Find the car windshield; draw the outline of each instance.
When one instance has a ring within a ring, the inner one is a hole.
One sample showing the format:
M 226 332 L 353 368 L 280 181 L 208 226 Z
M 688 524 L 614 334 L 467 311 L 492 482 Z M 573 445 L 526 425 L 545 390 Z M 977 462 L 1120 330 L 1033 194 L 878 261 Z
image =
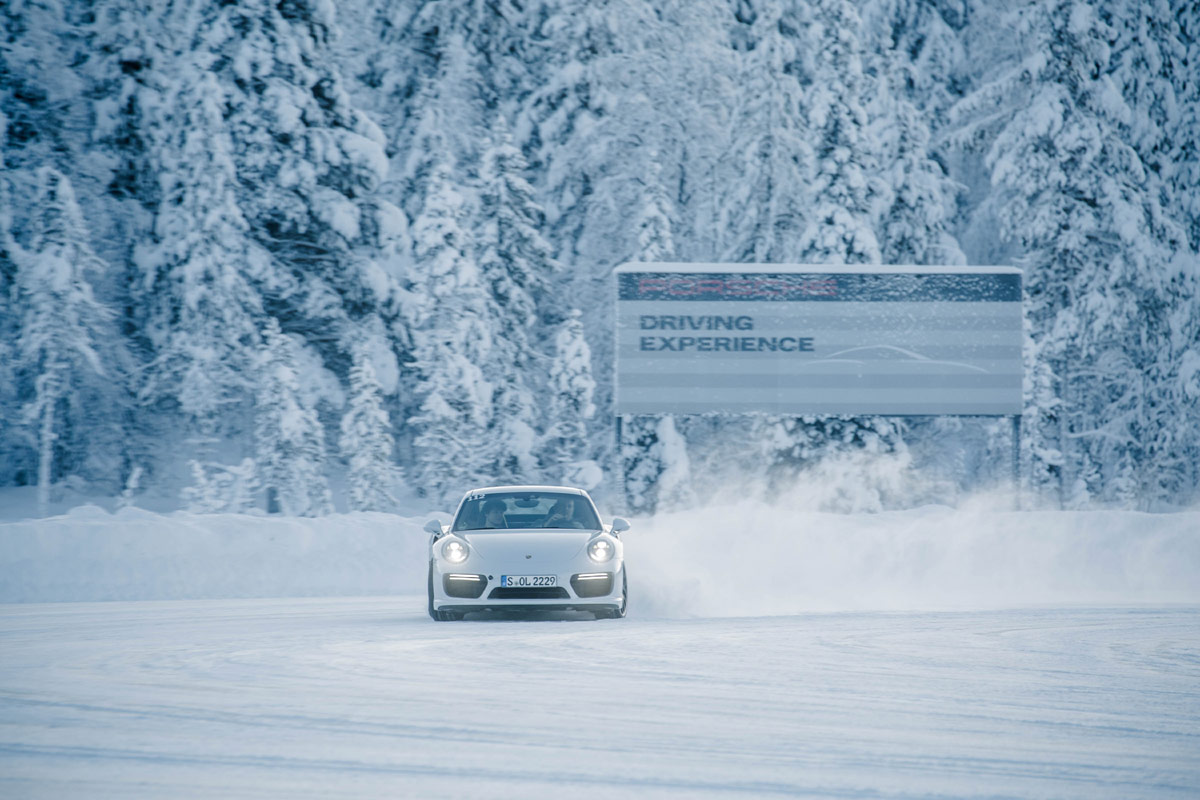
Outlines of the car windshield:
M 542 491 L 482 493 L 468 496 L 462 504 L 455 519 L 452 529 L 458 531 L 510 528 L 533 528 L 598 530 L 601 526 L 592 504 L 586 497 L 576 494 Z

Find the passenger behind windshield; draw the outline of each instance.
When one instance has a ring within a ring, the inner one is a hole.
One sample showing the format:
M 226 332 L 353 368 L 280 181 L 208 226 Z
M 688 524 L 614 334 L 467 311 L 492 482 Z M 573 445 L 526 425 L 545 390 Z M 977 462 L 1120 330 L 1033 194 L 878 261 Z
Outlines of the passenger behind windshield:
M 583 522 L 576 518 L 576 501 L 570 498 L 557 500 L 552 507 L 542 527 L 547 528 L 571 528 L 580 529 L 584 528 Z
M 582 496 L 555 492 L 503 492 L 469 496 L 461 506 L 452 527 L 454 531 L 484 530 L 497 528 L 518 529 L 538 529 L 542 528 L 598 530 L 600 523 L 590 502 Z

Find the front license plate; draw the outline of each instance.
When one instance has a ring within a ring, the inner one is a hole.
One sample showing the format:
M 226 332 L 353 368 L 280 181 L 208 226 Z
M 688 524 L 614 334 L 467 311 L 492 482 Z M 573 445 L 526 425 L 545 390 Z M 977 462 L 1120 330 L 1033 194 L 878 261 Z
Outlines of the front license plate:
M 526 575 L 502 575 L 500 585 L 503 587 L 551 587 L 556 585 L 556 576 L 552 575 L 538 575 L 534 576 Z

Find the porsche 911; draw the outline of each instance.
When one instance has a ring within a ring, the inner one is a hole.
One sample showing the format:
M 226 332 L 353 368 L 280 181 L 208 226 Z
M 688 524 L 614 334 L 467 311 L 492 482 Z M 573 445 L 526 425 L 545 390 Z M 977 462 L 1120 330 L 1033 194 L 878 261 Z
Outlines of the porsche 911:
M 461 619 L 466 613 L 480 611 L 587 611 L 597 618 L 624 618 L 627 604 L 627 585 L 620 534 L 630 528 L 628 522 L 618 517 L 604 525 L 590 496 L 582 489 L 553 486 L 501 486 L 475 489 L 465 493 L 449 526 L 432 519 L 425 527 L 430 534 L 428 608 L 431 618 L 442 621 Z

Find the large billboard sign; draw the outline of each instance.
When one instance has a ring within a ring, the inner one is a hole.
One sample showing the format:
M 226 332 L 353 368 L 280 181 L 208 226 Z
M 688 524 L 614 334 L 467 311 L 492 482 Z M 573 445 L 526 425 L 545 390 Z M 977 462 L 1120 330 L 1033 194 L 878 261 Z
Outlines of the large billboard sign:
M 781 414 L 1014 415 L 1021 413 L 1022 377 L 1021 270 L 1005 267 L 939 267 L 629 263 L 617 268 L 616 413 L 621 414 L 764 412 Z

